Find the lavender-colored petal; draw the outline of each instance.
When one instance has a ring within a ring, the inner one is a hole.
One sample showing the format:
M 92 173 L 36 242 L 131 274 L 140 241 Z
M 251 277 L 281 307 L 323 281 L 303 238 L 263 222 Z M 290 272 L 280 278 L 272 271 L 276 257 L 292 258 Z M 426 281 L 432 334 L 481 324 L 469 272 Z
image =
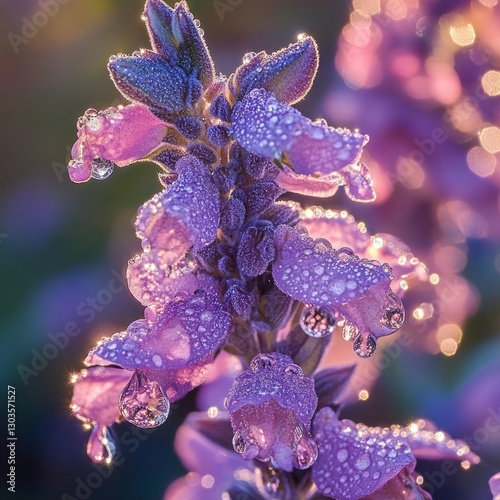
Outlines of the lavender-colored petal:
M 315 123 L 301 115 L 298 111 L 281 103 L 270 93 L 262 89 L 254 89 L 234 108 L 232 131 L 238 143 L 250 152 L 269 158 L 280 158 L 284 152 L 294 171 L 300 174 L 312 174 L 329 175 L 354 162 L 360 156 L 362 148 L 369 138 L 356 132 L 352 132 L 346 129 L 334 129 L 321 122 Z
M 345 187 L 345 191 L 348 197 L 357 202 L 372 202 L 377 198 L 373 186 L 373 182 L 369 171 L 365 164 L 361 163 L 354 163 L 342 169 L 341 173 L 344 179 Z
M 370 235 L 366 228 L 365 224 L 357 221 L 352 215 L 345 211 L 327 210 L 317 206 L 314 206 L 300 211 L 300 224 L 307 229 L 309 236 L 314 239 L 319 238 L 324 238 L 328 240 L 334 248 L 339 248 L 346 247 L 350 248 L 358 255 L 369 257 L 372 254 L 367 250 L 371 242 Z M 393 261 L 380 258 L 379 261 L 388 262 L 392 265 Z
M 200 385 L 204 383 L 212 368 L 213 364 L 213 354 L 210 354 L 194 362 L 187 366 L 176 369 L 153 370 L 145 368 L 143 372 L 150 380 L 158 382 L 164 393 L 170 402 L 174 402 L 184 397 L 189 392 Z
M 285 293 L 296 299 L 306 303 L 328 307 L 351 301 L 363 295 L 369 290 L 376 285 L 380 288 L 388 289 L 391 277 L 390 269 L 379 264 L 365 259 L 361 260 L 346 250 L 340 253 L 330 247 L 329 243 L 324 240 L 313 240 L 308 237 L 306 230 L 301 231 L 284 226 L 279 226 L 275 232 L 276 259 L 273 264 L 273 276 L 277 286 Z
M 241 275 L 245 277 L 255 277 L 264 273 L 268 266 L 275 256 L 275 250 L 273 240 L 273 229 L 269 227 L 265 227 L 261 229 L 250 225 L 243 234 L 240 241 L 238 249 L 237 260 L 238 267 Z
M 294 467 L 301 468 L 308 468 L 316 457 L 317 449 L 310 437 L 308 430 L 317 402 L 313 379 L 305 376 L 300 367 L 294 364 L 289 356 L 275 353 L 257 355 L 252 361 L 249 369 L 240 374 L 236 379 L 225 403 L 231 417 L 231 423 L 234 431 L 233 446 L 247 461 L 255 458 L 265 461 L 270 460 L 273 466 L 289 471 Z
M 229 330 L 229 315 L 214 295 L 198 292 L 187 299 L 169 304 L 163 313 L 157 316 L 155 323 L 151 326 L 144 320 L 135 321 L 124 331 L 102 340 L 91 354 L 128 369 L 140 368 L 154 370 L 173 370 L 186 367 L 212 353 L 224 342 Z
M 137 56 L 115 56 L 111 58 L 108 67 L 111 77 L 117 88 L 124 96 L 132 101 L 140 102 L 154 108 L 158 108 L 172 114 L 178 113 L 186 107 L 185 96 L 187 88 L 187 79 L 185 73 L 178 67 L 169 63 L 160 54 L 144 50 Z
M 500 472 L 492 476 L 489 481 L 489 485 L 491 492 L 493 496 L 493 500 L 498 500 L 499 497 L 500 499 Z
M 180 177 L 168 189 L 160 193 L 144 204 L 139 211 L 136 223 L 137 234 L 143 241 L 143 247 L 147 249 L 151 247 L 155 250 L 164 250 L 165 264 L 175 263 L 191 246 L 195 251 L 215 240 L 219 222 L 219 193 L 212 181 L 210 174 L 206 166 L 199 159 L 189 156 L 179 160 L 176 167 Z
M 103 426 L 109 426 L 116 422 L 120 415 L 118 407 L 119 395 L 129 380 L 132 374 L 130 371 L 112 367 L 99 366 L 82 370 L 79 374 L 72 379 L 73 384 L 73 394 L 71 404 L 71 409 L 78 418 L 87 422 L 95 422 Z
M 188 153 L 192 155 L 200 160 L 207 165 L 213 165 L 217 160 L 217 156 L 214 150 L 210 147 L 200 142 L 198 143 L 190 144 L 187 149 Z
M 337 367 L 329 368 L 322 370 L 314 375 L 315 385 L 315 390 L 318 397 L 318 408 L 326 407 L 324 406 L 336 407 L 340 406 L 342 393 L 345 391 L 354 373 L 356 365 L 349 365 L 341 368 Z
M 312 467 L 312 477 L 319 491 L 325 496 L 339 500 L 357 500 L 367 496 L 380 488 L 397 475 L 407 466 L 415 461 L 410 449 L 404 442 L 391 437 L 385 437 L 377 435 L 361 424 L 357 425 L 348 420 L 339 421 L 334 411 L 329 408 L 323 408 L 315 417 L 313 427 L 313 433 L 319 448 L 318 458 Z
M 180 298 L 186 298 L 194 293 L 196 289 L 200 288 L 199 280 L 194 273 L 193 266 L 181 261 L 177 264 L 172 266 L 168 264 L 168 253 L 162 250 L 156 251 L 152 250 L 136 256 L 130 260 L 127 270 L 127 277 L 129 289 L 136 299 L 146 306 L 166 304 L 170 301 Z
M 224 300 L 227 305 L 231 307 L 238 316 L 245 321 L 248 321 L 255 306 L 255 297 L 252 295 L 242 290 L 242 288 L 236 285 L 233 285 L 229 287 L 224 296 Z
M 475 464 L 479 463 L 480 459 L 463 440 L 458 439 L 454 439 L 447 433 L 438 429 L 433 423 L 423 419 L 419 419 L 405 427 L 395 426 L 391 426 L 391 429 L 383 429 L 384 434 L 391 434 L 396 437 L 405 441 L 410 447 L 415 457 L 420 459 L 429 460 L 458 460 L 462 461 L 467 460 L 470 464 Z
M 406 467 L 396 476 L 378 490 L 363 498 L 362 500 L 395 500 L 399 499 L 410 500 L 432 500 L 431 495 L 417 484 L 413 471 L 414 465 L 410 463 L 410 466 Z
M 282 170 L 278 173 L 277 181 L 281 188 L 287 191 L 308 196 L 323 198 L 327 198 L 333 196 L 337 191 L 340 186 L 344 185 L 344 180 L 337 172 L 323 177 L 317 177 L 304 174 L 295 173 L 291 168 L 284 166 Z
M 167 129 L 167 124 L 160 120 L 145 106 L 141 104 L 133 104 L 125 107 L 109 108 L 100 112 L 89 110 L 78 120 L 78 139 L 72 149 L 72 158 L 68 170 L 71 179 L 75 182 L 84 182 L 91 179 L 94 163 L 103 160 L 115 163 L 121 168 L 147 156 L 161 145 Z
M 317 45 L 313 38 L 309 36 L 301 36 L 299 41 L 277 52 L 265 57 L 260 64 L 238 82 L 240 90 L 243 95 L 256 88 L 262 88 L 274 94 L 278 100 L 286 104 L 293 104 L 304 98 L 311 87 L 317 71 L 319 60 L 319 55 Z

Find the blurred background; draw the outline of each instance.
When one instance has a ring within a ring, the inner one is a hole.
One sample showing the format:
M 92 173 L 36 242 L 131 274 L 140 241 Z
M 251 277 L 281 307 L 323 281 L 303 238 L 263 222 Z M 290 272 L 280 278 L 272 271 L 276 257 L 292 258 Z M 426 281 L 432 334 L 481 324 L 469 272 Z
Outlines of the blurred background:
M 484 461 L 469 471 L 466 463 L 449 475 L 439 464 L 421 463 L 418 468 L 438 499 L 488 500 L 487 478 L 500 469 L 500 250 L 499 246 L 500 120 L 500 7 L 495 0 L 352 0 L 251 0 L 192 0 L 189 5 L 202 24 L 219 72 L 231 74 L 245 52 L 281 49 L 304 31 L 317 39 L 321 55 L 319 75 L 309 97 L 297 107 L 311 118 L 324 117 L 333 125 L 357 128 L 371 136 L 365 159 L 372 169 L 379 198 L 376 204 L 356 205 L 340 193 L 323 205 L 351 212 L 374 233 L 391 233 L 402 239 L 429 268 L 429 279 L 410 289 L 407 301 L 408 321 L 403 329 L 413 339 L 402 349 L 380 353 L 371 373 L 360 377 L 367 389 L 359 392 L 359 404 L 347 407 L 346 416 L 370 424 L 406 423 L 413 417 L 425 416 L 458 438 L 465 438 Z M 143 312 L 122 284 L 128 259 L 141 248 L 131 225 L 138 206 L 159 190 L 155 166 L 142 164 L 115 172 L 111 180 L 77 185 L 70 182 L 65 169 L 76 134 L 76 119 L 89 107 L 101 109 L 124 102 L 108 78 L 106 63 L 110 55 L 148 46 L 146 32 L 141 21 L 142 0 L 4 0 L 0 3 L 1 53 L 2 166 L 0 188 L 0 371 L 4 384 L 16 387 L 17 498 L 42 500 L 82 498 L 101 499 L 161 499 L 167 485 L 185 472 L 171 448 L 175 431 L 196 401 L 193 394 L 173 413 L 166 424 L 152 433 L 132 435 L 126 423 L 115 429 L 123 460 L 110 471 L 96 469 L 85 454 L 87 434 L 69 412 L 70 374 L 80 370 L 84 356 L 99 338 L 121 330 Z

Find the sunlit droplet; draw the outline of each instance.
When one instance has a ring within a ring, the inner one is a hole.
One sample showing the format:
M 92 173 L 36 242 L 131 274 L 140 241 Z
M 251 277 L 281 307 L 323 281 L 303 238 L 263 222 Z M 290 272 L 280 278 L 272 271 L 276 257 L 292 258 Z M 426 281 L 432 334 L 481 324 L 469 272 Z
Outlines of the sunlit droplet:
M 376 339 L 370 335 L 364 336 L 359 334 L 354 341 L 353 346 L 356 355 L 362 358 L 369 358 L 375 353 L 377 345 Z
M 453 339 L 444 339 L 440 344 L 440 351 L 446 356 L 452 356 L 456 354 L 458 347 L 458 346 L 457 342 Z
M 303 331 L 309 336 L 316 338 L 321 338 L 332 334 L 335 329 L 335 319 L 333 315 L 323 308 L 312 306 L 305 306 L 301 312 L 300 321 L 300 325 Z
M 156 427 L 164 423 L 167 419 L 170 408 L 170 404 L 158 382 L 149 380 L 146 375 L 139 370 L 135 370 L 129 382 L 120 394 L 119 405 L 120 412 L 127 421 L 138 427 L 145 428 L 151 428 Z
M 95 158 L 92 162 L 91 169 L 91 174 L 93 179 L 100 180 L 104 180 L 108 178 L 113 172 L 114 168 L 114 163 L 108 160 L 103 159 L 99 158 Z
M 482 86 L 486 94 L 490 96 L 496 96 L 500 95 L 500 71 L 491 70 L 486 72 L 483 76 L 481 80 Z

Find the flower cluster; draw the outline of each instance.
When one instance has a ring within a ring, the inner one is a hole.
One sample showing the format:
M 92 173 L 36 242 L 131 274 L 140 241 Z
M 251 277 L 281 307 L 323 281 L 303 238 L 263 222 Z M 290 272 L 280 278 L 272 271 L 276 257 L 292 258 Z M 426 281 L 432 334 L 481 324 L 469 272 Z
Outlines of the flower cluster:
M 130 260 L 127 275 L 130 291 L 145 308 L 144 315 L 122 331 L 100 341 L 85 358 L 86 368 L 73 377 L 72 411 L 92 429 L 87 451 L 95 462 L 111 462 L 114 450 L 109 427 L 124 420 L 146 429 L 164 423 L 174 402 L 207 380 L 211 371 L 232 380 L 219 406 L 212 406 L 208 414 L 193 414 L 179 431 L 181 455 L 195 472 L 167 491 L 167 498 L 233 498 L 240 492 L 251 498 L 298 498 L 308 493 L 340 500 L 429 497 L 415 482 L 416 457 L 479 461 L 469 448 L 420 419 L 406 427 L 372 428 L 339 418 L 343 391 L 351 378 L 353 367 L 317 369 L 337 326 L 360 358 L 373 356 L 379 339 L 398 331 L 404 320 L 401 285 L 427 272 L 396 238 L 370 236 L 363 225 L 344 212 L 302 207 L 297 203 L 278 199 L 286 192 L 329 198 L 341 186 L 351 200 L 365 202 L 375 199 L 370 173 L 359 157 L 369 138 L 356 131 L 331 127 L 321 120 L 312 122 L 290 106 L 306 96 L 318 67 L 317 43 L 307 35 L 277 53 L 248 53 L 231 77 L 217 76 L 199 24 L 182 1 L 171 8 L 159 0 L 146 0 L 144 17 L 153 49 L 112 57 L 108 66 L 113 83 L 131 104 L 101 111 L 90 110 L 77 122 L 78 136 L 68 169 L 74 182 L 108 178 L 115 168 L 143 160 L 156 162 L 162 190 L 139 208 L 135 226 L 144 251 Z M 200 439 L 194 460 L 189 442 Z M 203 459 L 204 453 L 216 457 L 215 461 Z M 207 487 L 207 466 L 212 480 Z

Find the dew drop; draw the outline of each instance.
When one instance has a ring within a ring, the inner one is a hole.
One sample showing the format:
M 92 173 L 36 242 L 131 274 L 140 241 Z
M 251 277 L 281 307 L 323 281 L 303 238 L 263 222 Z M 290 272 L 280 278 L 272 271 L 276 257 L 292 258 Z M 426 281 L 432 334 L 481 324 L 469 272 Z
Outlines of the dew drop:
M 359 334 L 359 330 L 356 326 L 351 323 L 347 322 L 346 320 L 342 329 L 342 337 L 347 341 L 353 341 Z
M 371 460 L 369 454 L 365 453 L 363 454 L 357 458 L 354 465 L 357 470 L 363 471 L 369 468 L 371 464 Z
M 313 306 L 305 306 L 301 312 L 300 321 L 300 326 L 307 335 L 316 338 L 321 338 L 332 334 L 335 329 L 335 318 L 330 312 L 322 308 Z
M 337 458 L 340 463 L 343 463 L 348 459 L 349 455 L 349 451 L 345 448 L 341 448 L 337 453 Z
M 295 468 L 303 470 L 311 467 L 316 460 L 318 455 L 318 447 L 314 440 L 305 429 L 299 429 L 300 438 L 296 441 L 293 459 L 292 460 Z
M 95 424 L 91 433 L 87 446 L 87 455 L 96 463 L 111 463 L 116 450 L 116 446 L 109 433 L 107 427 Z
M 380 321 L 381 325 L 391 330 L 391 331 L 395 331 L 402 327 L 405 319 L 405 312 L 404 307 L 401 300 L 398 296 L 391 292 L 387 296 L 389 300 L 385 306 L 384 313 Z
M 234 449 L 237 453 L 241 454 L 245 451 L 246 445 L 245 439 L 244 438 L 242 434 L 238 431 L 234 434 L 232 441 L 232 444 Z
M 149 380 L 146 375 L 139 370 L 135 370 L 130 380 L 120 394 L 119 403 L 120 412 L 127 421 L 138 427 L 145 428 L 151 428 L 156 427 L 164 423 L 167 419 L 170 408 L 170 404 L 158 382 Z
M 108 178 L 113 172 L 114 168 L 114 163 L 108 160 L 103 159 L 99 158 L 95 158 L 92 162 L 91 166 L 92 172 L 92 178 L 99 180 L 104 180 Z
M 375 353 L 377 345 L 376 340 L 373 336 L 369 335 L 365 336 L 359 334 L 354 341 L 353 347 L 355 352 L 359 357 L 364 358 L 369 358 Z
M 256 55 L 256 53 L 254 52 L 249 52 L 244 55 L 242 60 L 243 64 L 248 64 Z
M 262 353 L 255 356 L 252 360 L 250 364 L 250 368 L 255 371 L 263 369 L 271 368 L 275 364 L 275 360 L 273 356 L 265 353 Z
M 283 372 L 285 375 L 302 377 L 304 375 L 303 371 L 301 367 L 295 364 L 290 364 L 284 368 Z

